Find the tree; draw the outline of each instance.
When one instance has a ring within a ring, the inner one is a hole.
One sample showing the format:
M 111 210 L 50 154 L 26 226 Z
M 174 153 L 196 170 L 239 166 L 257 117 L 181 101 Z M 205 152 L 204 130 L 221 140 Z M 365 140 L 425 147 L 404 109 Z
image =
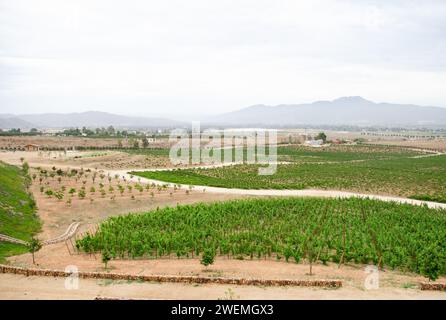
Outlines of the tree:
M 64 193 L 60 191 L 56 192 L 54 192 L 54 196 L 60 201 L 63 199 L 64 195 Z
M 85 191 L 83 190 L 79 190 L 78 192 L 78 196 L 80 199 L 84 199 L 86 195 Z
M 107 250 L 103 250 L 105 251 L 102 251 L 102 261 L 104 264 L 104 268 L 107 269 L 108 262 L 111 260 L 111 257 L 108 251 Z
M 206 267 L 214 263 L 215 253 L 215 252 L 212 248 L 208 248 L 203 251 L 202 257 L 200 261 L 200 263 Z
M 113 126 L 110 125 L 107 129 L 107 133 L 110 135 L 114 135 L 115 134 L 115 130 Z
M 42 247 L 42 244 L 39 239 L 33 237 L 29 243 L 29 250 L 32 255 L 33 264 L 35 264 L 35 252 L 39 251 Z
M 137 140 L 135 140 L 133 144 L 133 148 L 138 149 L 139 147 L 139 141 Z
M 324 144 L 326 142 L 327 138 L 326 134 L 324 132 L 320 132 L 320 134 L 319 132 L 317 136 L 316 134 L 315 140 L 323 140 Z
M 26 174 L 28 174 L 29 170 L 29 166 L 27 162 L 24 162 L 22 165 L 23 172 Z
M 147 138 L 145 136 L 142 140 L 142 142 L 143 148 L 147 148 L 149 146 L 149 142 Z

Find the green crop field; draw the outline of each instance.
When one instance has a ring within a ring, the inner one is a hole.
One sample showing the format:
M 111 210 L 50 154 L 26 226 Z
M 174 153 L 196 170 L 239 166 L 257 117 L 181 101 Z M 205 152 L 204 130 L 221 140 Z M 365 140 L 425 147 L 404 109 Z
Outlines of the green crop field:
M 355 145 L 340 145 L 327 148 L 313 148 L 302 146 L 279 146 L 277 149 L 278 161 L 301 162 L 341 161 L 347 161 L 369 159 L 384 159 L 414 156 L 423 154 L 419 152 L 398 147 Z M 122 151 L 130 154 L 154 156 L 169 157 L 170 148 L 139 148 L 137 149 L 122 149 Z M 221 149 L 220 152 L 222 162 L 224 159 L 224 153 L 228 151 Z M 242 149 L 238 148 L 243 151 L 243 156 L 246 160 L 246 148 Z M 232 150 L 232 159 L 235 159 L 235 147 Z M 192 151 L 189 149 L 190 157 Z
M 169 155 L 169 149 L 167 148 L 141 148 L 135 149 L 137 148 L 133 149 L 122 149 L 121 151 L 131 154 L 137 155 L 141 155 L 159 157 L 168 157 Z
M 258 169 L 260 165 L 237 165 L 229 167 L 205 169 L 185 169 L 170 171 L 146 172 L 134 172 L 133 174 L 152 179 L 181 184 L 203 185 L 218 187 L 250 189 L 304 189 L 309 188 L 341 190 L 388 195 L 394 195 L 441 202 L 446 202 L 446 155 L 416 158 L 417 153 L 396 148 L 370 147 L 351 148 L 347 151 L 340 149 L 310 150 L 303 148 L 295 148 L 287 147 L 285 151 L 280 147 L 278 151 L 279 158 L 287 157 L 289 164 L 279 164 L 275 174 L 264 176 L 258 175 Z
M 24 174 L 20 168 L 4 164 L 0 161 L 0 233 L 16 238 L 29 241 L 33 235 L 40 230 L 40 221 L 36 214 L 36 209 L 34 200 L 27 190 L 30 182 L 30 178 Z M 22 253 L 27 252 L 27 248 L 22 245 L 0 242 L 0 261 L 4 261 L 5 257 Z
M 429 209 L 425 206 L 416 206 L 365 199 L 271 198 L 230 201 L 221 203 L 191 205 L 160 209 L 140 214 L 133 214 L 110 218 L 102 223 L 95 234 L 88 234 L 75 242 L 78 248 L 89 253 L 104 251 L 113 258 L 152 258 L 175 255 L 179 258 L 193 258 L 206 251 L 216 255 L 227 256 L 239 259 L 263 259 L 268 258 L 298 262 L 370 263 L 391 268 L 419 273 L 434 279 L 446 272 L 446 210 Z
M 303 146 L 288 146 L 278 147 L 277 151 L 278 157 L 278 161 L 299 162 L 341 162 L 346 161 L 394 159 L 411 157 L 423 154 L 418 151 L 406 149 L 398 147 L 394 147 L 358 145 L 337 145 L 328 147 L 314 148 Z

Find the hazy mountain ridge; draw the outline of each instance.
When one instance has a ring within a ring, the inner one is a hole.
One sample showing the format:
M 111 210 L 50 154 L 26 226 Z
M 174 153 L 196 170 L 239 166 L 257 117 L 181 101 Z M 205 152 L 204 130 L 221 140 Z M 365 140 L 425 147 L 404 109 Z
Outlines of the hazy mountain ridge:
M 182 125 L 182 122 L 161 118 L 136 117 L 119 115 L 105 112 L 95 111 L 88 111 L 86 112 L 62 114 L 64 113 L 54 113 L 36 114 L 18 115 L 13 118 L 0 118 L 0 128 L 13 128 L 17 127 L 24 128 L 56 128 L 87 127 L 103 127 L 112 126 L 126 128 L 140 128 L 163 127 L 173 127 Z M 14 119 L 21 120 L 16 123 L 9 120 Z
M 236 111 L 203 119 L 205 125 L 233 126 L 248 127 L 246 126 L 295 127 L 304 125 L 315 126 L 319 125 L 340 126 L 344 125 L 361 126 L 446 126 L 446 108 L 436 107 L 426 107 L 410 104 L 376 103 L 357 96 L 339 98 L 332 101 L 319 101 L 303 104 L 283 104 L 275 106 L 261 105 L 255 105 Z M 85 112 L 64 114 L 60 113 L 30 114 L 23 115 L 0 114 L 0 128 L 4 129 L 17 128 L 27 129 L 34 128 L 60 128 L 87 127 L 91 128 L 113 126 L 119 128 L 164 128 L 183 127 L 189 124 L 185 122 L 155 117 L 157 118 L 127 116 L 97 111 L 89 111 Z
M 279 126 L 318 125 L 385 125 L 389 126 L 406 125 L 446 125 L 446 108 L 436 107 L 428 107 L 406 104 L 376 103 L 357 96 L 355 97 L 344 97 L 331 101 L 317 101 L 312 103 L 302 104 L 283 104 L 275 106 L 259 105 L 255 105 L 236 111 L 209 118 L 207 122 L 216 124 L 241 125 L 257 125 L 261 124 L 270 126 L 275 125 Z
M 19 118 L 12 115 L 1 115 L 0 118 L 0 128 L 28 128 L 32 128 L 34 125 L 24 120 Z

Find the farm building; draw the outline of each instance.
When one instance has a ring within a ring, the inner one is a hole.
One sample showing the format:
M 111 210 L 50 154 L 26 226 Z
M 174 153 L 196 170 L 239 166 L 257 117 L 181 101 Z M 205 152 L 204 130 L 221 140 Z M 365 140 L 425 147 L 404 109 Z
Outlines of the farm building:
M 323 144 L 323 140 L 321 139 L 319 140 L 309 140 L 305 141 L 305 144 L 311 147 L 321 147 Z
M 39 145 L 33 144 L 28 144 L 24 146 L 24 150 L 27 151 L 39 151 Z

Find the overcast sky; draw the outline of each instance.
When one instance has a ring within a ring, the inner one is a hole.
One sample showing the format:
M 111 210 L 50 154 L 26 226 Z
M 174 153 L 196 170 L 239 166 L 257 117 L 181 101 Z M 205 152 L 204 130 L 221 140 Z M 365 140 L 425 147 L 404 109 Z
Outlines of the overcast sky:
M 331 100 L 341 96 L 359 95 L 372 101 L 446 106 L 446 1 L 408 1 L 353 1 L 241 0 L 235 1 L 187 0 L 171 1 L 129 0 L 123 1 L 101 0 L 0 0 L 0 113 L 30 113 L 99 110 L 132 115 L 194 115 L 222 113 L 255 104 L 303 103 L 318 100 Z

